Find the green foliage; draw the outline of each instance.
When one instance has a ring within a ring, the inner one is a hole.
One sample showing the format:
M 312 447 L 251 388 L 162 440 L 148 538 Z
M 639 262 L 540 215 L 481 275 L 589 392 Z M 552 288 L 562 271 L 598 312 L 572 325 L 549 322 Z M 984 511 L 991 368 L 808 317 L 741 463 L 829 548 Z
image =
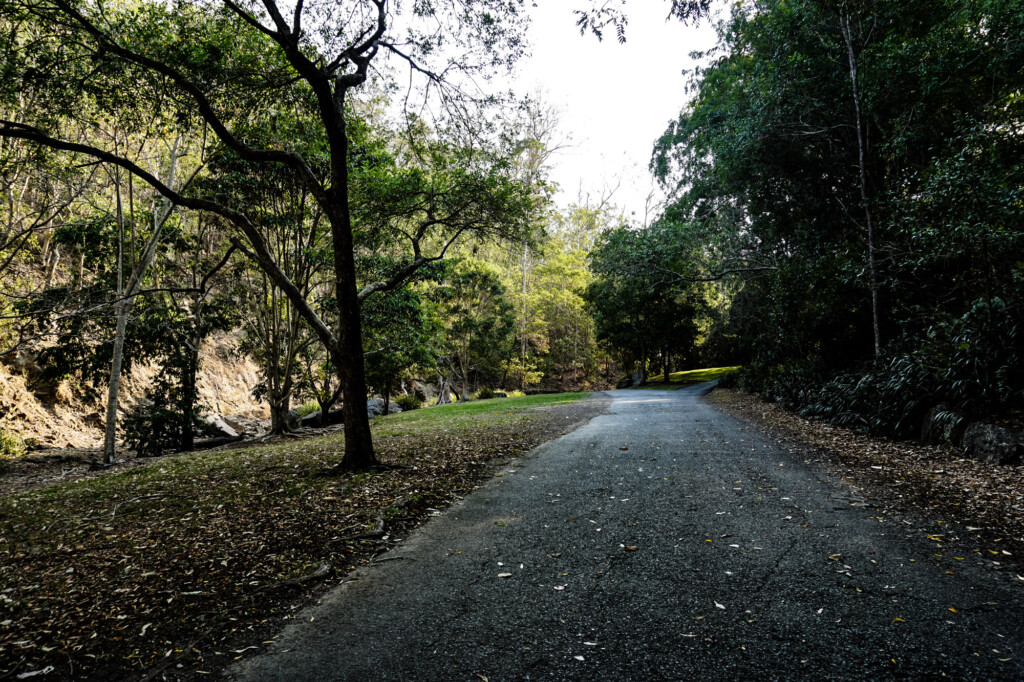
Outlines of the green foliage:
M 407 395 L 401 395 L 395 398 L 394 402 L 405 411 L 420 409 L 423 405 L 422 401 L 414 395 L 409 394 Z
M 413 366 L 430 367 L 434 361 L 432 349 L 438 341 L 437 320 L 429 316 L 424 309 L 425 304 L 419 292 L 408 287 L 382 293 L 367 300 L 362 307 L 366 374 L 368 385 L 381 394 L 391 391 L 396 385 L 399 377 Z
M 317 412 L 320 408 L 318 404 L 314 401 L 309 401 L 295 407 L 294 410 L 298 418 L 301 419 L 310 414 Z
M 718 307 L 706 336 L 744 365 L 743 385 L 804 411 L 861 429 L 912 437 L 925 410 L 943 402 L 979 416 L 1024 407 L 1020 323 L 1024 315 L 1024 177 L 1021 90 L 1024 86 L 1024 14 L 1019 3 L 1003 0 L 930 0 L 909 5 L 892 0 L 863 4 L 762 1 L 736 6 L 720 33 L 719 57 L 696 71 L 691 84 L 696 97 L 656 145 L 652 167 L 677 198 L 659 222 L 678 230 L 661 253 L 690 253 L 685 263 L 665 267 L 681 275 L 733 273 L 743 279 L 726 290 L 729 302 Z M 878 320 L 883 349 L 876 358 L 873 346 L 872 278 L 867 245 L 866 211 L 872 216 L 878 287 Z M 857 101 L 851 75 L 851 52 L 858 73 Z M 862 160 L 857 136 L 858 126 L 866 133 Z M 865 177 L 866 202 L 861 199 L 861 169 Z
M 0 457 L 15 457 L 24 453 L 26 449 L 25 443 L 21 436 L 15 431 L 0 427 Z
M 200 415 L 210 409 L 199 399 L 195 384 L 194 356 L 184 347 L 165 358 L 162 367 L 142 400 L 124 417 L 123 438 L 126 447 L 140 457 L 158 456 L 174 450 L 190 449 L 194 435 L 210 435 L 214 431 Z
M 638 365 L 645 369 L 648 361 L 661 355 L 672 354 L 693 361 L 698 331 L 696 321 L 699 296 L 696 289 L 664 266 L 680 258 L 661 248 L 671 243 L 666 228 L 639 230 L 628 227 L 620 227 L 606 233 L 591 254 L 591 266 L 596 278 L 588 287 L 587 298 L 595 322 L 598 338 L 621 352 L 626 368 Z
M 495 398 L 495 393 L 493 389 L 487 386 L 485 386 L 480 388 L 475 397 L 479 400 L 487 400 Z
M 467 393 L 471 376 L 478 382 L 499 377 L 503 366 L 511 357 L 513 350 L 512 338 L 516 326 L 513 309 L 507 298 L 507 290 L 500 280 L 497 270 L 485 262 L 466 259 L 453 264 L 442 285 L 432 289 L 430 296 L 435 302 L 435 313 L 443 329 L 442 361 L 462 380 L 463 393 Z

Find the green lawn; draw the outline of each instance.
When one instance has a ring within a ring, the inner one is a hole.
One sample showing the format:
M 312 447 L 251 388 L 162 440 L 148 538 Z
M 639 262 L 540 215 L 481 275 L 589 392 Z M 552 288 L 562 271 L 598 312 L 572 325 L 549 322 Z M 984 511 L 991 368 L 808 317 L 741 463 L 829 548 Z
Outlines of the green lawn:
M 670 373 L 670 382 L 665 382 L 662 374 L 649 376 L 648 383 L 638 388 L 647 389 L 663 389 L 718 379 L 725 375 L 739 370 L 741 366 L 729 366 L 725 367 L 708 368 Z
M 374 423 L 374 432 L 376 436 L 412 435 L 431 432 L 439 428 L 449 430 L 478 426 L 482 423 L 493 425 L 509 424 L 516 421 L 525 413 L 537 408 L 554 406 L 578 401 L 589 393 L 561 393 L 471 401 L 414 410 L 391 415 Z

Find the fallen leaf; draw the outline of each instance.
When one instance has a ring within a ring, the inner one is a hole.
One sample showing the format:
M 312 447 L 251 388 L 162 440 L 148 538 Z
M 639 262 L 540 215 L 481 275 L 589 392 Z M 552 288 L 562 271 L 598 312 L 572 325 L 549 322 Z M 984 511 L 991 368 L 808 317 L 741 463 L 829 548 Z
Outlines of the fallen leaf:
M 504 573 L 499 573 L 497 577 L 501 578 L 505 578 L 513 576 L 512 575 L 512 573 L 506 573 L 508 572 Z
M 726 608 L 725 606 L 717 602 L 714 602 L 715 607 L 722 610 L 725 610 Z
M 895 619 L 894 617 L 894 622 L 905 622 L 904 619 L 897 617 Z
M 624 549 L 626 551 L 636 551 L 638 550 L 638 546 L 625 546 Z
M 629 449 L 628 446 L 622 446 L 618 449 L 625 451 Z
M 574 655 L 574 659 L 580 661 L 584 661 L 584 657 L 580 655 L 576 655 L 575 657 Z

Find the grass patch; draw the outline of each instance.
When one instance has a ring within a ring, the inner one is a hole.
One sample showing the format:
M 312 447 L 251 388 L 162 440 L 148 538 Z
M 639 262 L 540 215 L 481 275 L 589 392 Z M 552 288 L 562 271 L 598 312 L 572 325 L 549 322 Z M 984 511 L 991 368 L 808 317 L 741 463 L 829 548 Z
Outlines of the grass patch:
M 718 379 L 726 375 L 739 370 L 740 366 L 723 367 L 711 368 L 674 372 L 669 375 L 671 381 L 665 382 L 662 374 L 649 376 L 648 383 L 637 388 L 644 389 L 672 389 L 687 385 Z
M 339 434 L 242 449 L 167 457 L 146 466 L 0 498 L 0 677 L 9 677 L 53 666 L 56 677 L 98 679 L 182 664 L 184 672 L 217 669 L 237 656 L 230 652 L 260 641 L 279 627 L 314 585 L 340 580 L 436 510 L 469 491 L 492 471 L 493 461 L 516 455 L 564 431 L 577 418 L 598 413 L 601 402 L 576 403 L 584 393 L 479 401 L 397 414 L 372 422 L 380 460 L 407 468 L 328 477 L 323 473 L 342 459 L 344 440 Z

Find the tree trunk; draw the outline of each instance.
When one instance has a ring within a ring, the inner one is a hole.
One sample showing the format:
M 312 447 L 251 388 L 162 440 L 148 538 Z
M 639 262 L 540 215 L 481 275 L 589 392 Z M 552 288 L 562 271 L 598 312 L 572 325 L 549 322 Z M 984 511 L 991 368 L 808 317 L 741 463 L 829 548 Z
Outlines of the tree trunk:
M 117 306 L 117 317 L 108 391 L 105 429 L 104 452 L 103 462 L 107 465 L 114 464 L 116 453 L 116 445 L 118 400 L 122 369 L 124 344 L 128 314 L 128 306 L 126 301 L 122 301 Z
M 289 396 L 285 396 L 270 401 L 271 417 L 271 433 L 276 434 L 287 433 L 291 431 L 291 426 L 289 422 L 290 402 Z
M 525 391 L 526 386 L 525 382 L 526 376 L 527 344 L 527 317 L 528 313 L 527 300 L 527 265 L 529 249 L 528 244 L 524 241 L 522 260 L 522 315 L 521 338 L 521 385 L 520 390 Z
M 52 249 L 49 255 L 49 264 L 46 272 L 44 289 L 50 289 L 55 272 L 60 260 L 60 252 L 59 245 L 53 245 Z
M 118 409 L 119 389 L 123 364 L 123 353 L 127 320 L 136 294 L 155 256 L 162 234 L 162 229 L 175 207 L 166 201 L 162 212 L 154 212 L 154 231 L 146 245 L 142 256 L 133 271 L 127 286 L 122 291 L 120 267 L 122 254 L 119 247 L 118 302 L 116 306 L 117 319 L 108 391 L 107 412 L 104 445 L 104 463 L 108 465 L 113 463 L 116 455 L 116 420 Z M 173 187 L 177 156 L 177 152 L 183 136 L 179 134 L 172 149 L 167 185 Z M 123 240 L 123 227 L 121 223 L 120 198 L 118 199 L 119 232 Z M 84 260 L 80 260 L 80 268 L 84 267 Z M 83 275 L 80 271 L 79 278 L 80 284 Z
M 872 317 L 874 352 L 876 363 L 881 355 L 880 317 L 879 308 L 879 288 L 877 275 L 875 238 L 867 185 L 866 157 L 866 148 L 861 101 L 859 90 L 857 56 L 854 49 L 849 14 L 843 14 L 840 19 L 841 28 L 847 47 L 850 74 L 852 85 L 852 93 L 855 110 L 858 145 L 858 158 L 860 193 L 866 224 L 867 233 L 870 286 L 872 305 Z
M 195 431 L 194 427 L 195 419 L 195 407 L 197 400 L 197 393 L 196 380 L 199 358 L 198 338 L 194 345 L 190 345 L 187 364 L 183 377 L 183 393 L 184 391 L 181 440 L 179 447 L 182 451 L 190 451 L 194 449 Z

